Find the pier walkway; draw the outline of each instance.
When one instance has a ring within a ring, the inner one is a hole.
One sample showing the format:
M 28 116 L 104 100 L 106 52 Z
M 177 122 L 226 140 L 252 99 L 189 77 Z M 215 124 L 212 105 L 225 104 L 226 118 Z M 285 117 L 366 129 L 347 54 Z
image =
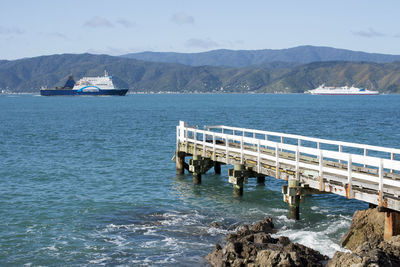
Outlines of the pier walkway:
M 183 173 L 185 168 L 193 174 L 193 180 L 194 184 L 200 184 L 202 174 L 213 168 L 218 175 L 221 171 L 221 163 L 235 166 L 228 171 L 229 182 L 233 184 L 233 191 L 236 196 L 242 195 L 244 186 L 249 178 L 256 177 L 258 183 L 263 183 L 266 176 L 289 181 L 282 189 L 283 198 L 289 205 L 289 217 L 295 219 L 299 219 L 299 205 L 304 196 L 311 194 L 331 193 L 366 202 L 373 206 L 377 206 L 387 214 L 385 236 L 397 235 L 400 230 L 400 161 L 395 159 L 400 157 L 400 149 L 391 148 L 308 137 L 297 135 L 225 126 L 206 126 L 202 129 L 189 126 L 181 120 L 176 133 L 176 150 L 175 157 L 177 173 Z M 185 157 L 190 157 L 189 162 L 185 163 Z

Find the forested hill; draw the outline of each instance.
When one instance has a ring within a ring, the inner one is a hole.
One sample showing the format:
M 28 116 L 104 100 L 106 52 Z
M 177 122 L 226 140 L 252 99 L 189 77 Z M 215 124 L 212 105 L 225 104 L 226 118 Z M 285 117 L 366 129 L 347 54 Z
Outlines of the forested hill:
M 154 62 L 177 63 L 194 66 L 202 66 L 206 65 L 215 66 L 242 67 L 257 65 L 273 62 L 290 62 L 304 64 L 313 62 L 330 61 L 371 62 L 384 63 L 400 61 L 400 56 L 384 54 L 370 53 L 327 47 L 307 46 L 294 47 L 294 48 L 285 49 L 243 50 L 228 50 L 224 49 L 198 53 L 185 53 L 163 52 L 148 52 L 134 53 L 123 55 L 123 57 Z
M 326 62 L 316 62 L 302 65 L 285 62 L 275 62 L 259 65 L 239 68 L 229 67 L 201 66 L 195 67 L 181 64 L 146 62 L 133 59 L 103 55 L 81 54 L 63 54 L 8 61 L 0 61 L 0 90 L 8 90 L 12 92 L 34 92 L 38 93 L 41 86 L 53 87 L 64 84 L 69 75 L 73 75 L 76 81 L 84 76 L 98 76 L 103 75 L 105 69 L 112 76 L 117 88 L 129 88 L 131 92 L 271 92 L 301 92 L 314 88 L 323 83 L 330 86 L 353 85 L 383 92 L 400 93 L 400 62 L 387 63 L 353 62 L 334 61 Z

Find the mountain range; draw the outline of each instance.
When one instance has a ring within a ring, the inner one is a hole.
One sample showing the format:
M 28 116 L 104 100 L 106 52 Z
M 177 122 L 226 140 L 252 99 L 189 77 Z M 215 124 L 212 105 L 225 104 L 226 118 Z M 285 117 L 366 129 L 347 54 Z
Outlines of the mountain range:
M 299 46 L 292 48 L 286 49 L 242 50 L 235 51 L 222 49 L 199 53 L 185 53 L 163 52 L 151 52 L 131 53 L 122 56 L 124 57 L 153 62 L 178 63 L 193 66 L 205 66 L 203 65 L 216 66 L 243 67 L 257 65 L 274 62 L 289 62 L 303 64 L 314 62 L 327 61 L 341 61 L 387 63 L 389 62 L 400 61 L 400 55 L 392 55 L 362 52 L 328 47 L 306 46 Z
M 0 90 L 5 90 L 13 92 L 25 92 L 38 93 L 41 86 L 52 87 L 63 85 L 71 73 L 77 79 L 86 76 L 102 76 L 105 70 L 113 76 L 113 80 L 118 88 L 129 88 L 131 92 L 241 92 L 272 93 L 276 92 L 299 93 L 314 88 L 323 83 L 330 86 L 353 85 L 388 93 L 400 93 L 400 56 L 394 55 L 372 54 L 347 50 L 321 47 L 304 46 L 290 49 L 274 50 L 240 51 L 218 50 L 195 54 L 163 53 L 157 53 L 151 52 L 152 59 L 144 58 L 140 60 L 132 58 L 132 54 L 119 56 L 84 54 L 67 54 L 35 57 L 9 61 L 0 59 Z M 187 61 L 177 63 L 178 59 Z M 139 53 L 133 55 L 143 55 L 147 53 Z M 170 62 L 161 62 L 167 58 Z

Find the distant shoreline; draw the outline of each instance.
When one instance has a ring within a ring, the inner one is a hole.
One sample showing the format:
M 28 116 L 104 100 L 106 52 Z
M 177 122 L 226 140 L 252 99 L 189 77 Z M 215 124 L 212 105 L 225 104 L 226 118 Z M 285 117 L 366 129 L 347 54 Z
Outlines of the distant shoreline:
M 309 95 L 311 94 L 303 93 L 298 93 L 282 92 L 276 93 L 254 92 L 172 92 L 166 91 L 168 92 L 129 92 L 125 95 L 155 95 L 153 94 L 161 95 L 163 94 L 168 95 L 166 94 L 173 95 L 190 95 L 188 94 L 197 95 L 203 95 L 207 94 L 214 95 L 226 95 L 231 94 L 252 95 Z M 40 92 L 10 92 L 8 93 L 0 93 L 0 95 L 40 95 Z M 399 95 L 400 93 L 382 93 L 378 95 Z M 378 96 L 376 95 L 367 95 L 370 96 Z

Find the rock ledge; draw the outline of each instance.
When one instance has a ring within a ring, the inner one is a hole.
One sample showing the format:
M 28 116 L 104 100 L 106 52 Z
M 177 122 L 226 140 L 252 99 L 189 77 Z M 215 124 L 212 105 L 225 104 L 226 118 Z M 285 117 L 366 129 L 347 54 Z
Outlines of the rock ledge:
M 293 243 L 286 237 L 282 236 L 278 238 L 273 238 L 270 234 L 274 232 L 274 226 L 271 218 L 268 217 L 263 220 L 252 225 L 244 225 L 235 233 L 228 235 L 226 244 L 223 248 L 217 243 L 214 249 L 206 258 L 213 266 L 323 266 L 328 257 L 321 254 L 317 251 L 297 243 Z

